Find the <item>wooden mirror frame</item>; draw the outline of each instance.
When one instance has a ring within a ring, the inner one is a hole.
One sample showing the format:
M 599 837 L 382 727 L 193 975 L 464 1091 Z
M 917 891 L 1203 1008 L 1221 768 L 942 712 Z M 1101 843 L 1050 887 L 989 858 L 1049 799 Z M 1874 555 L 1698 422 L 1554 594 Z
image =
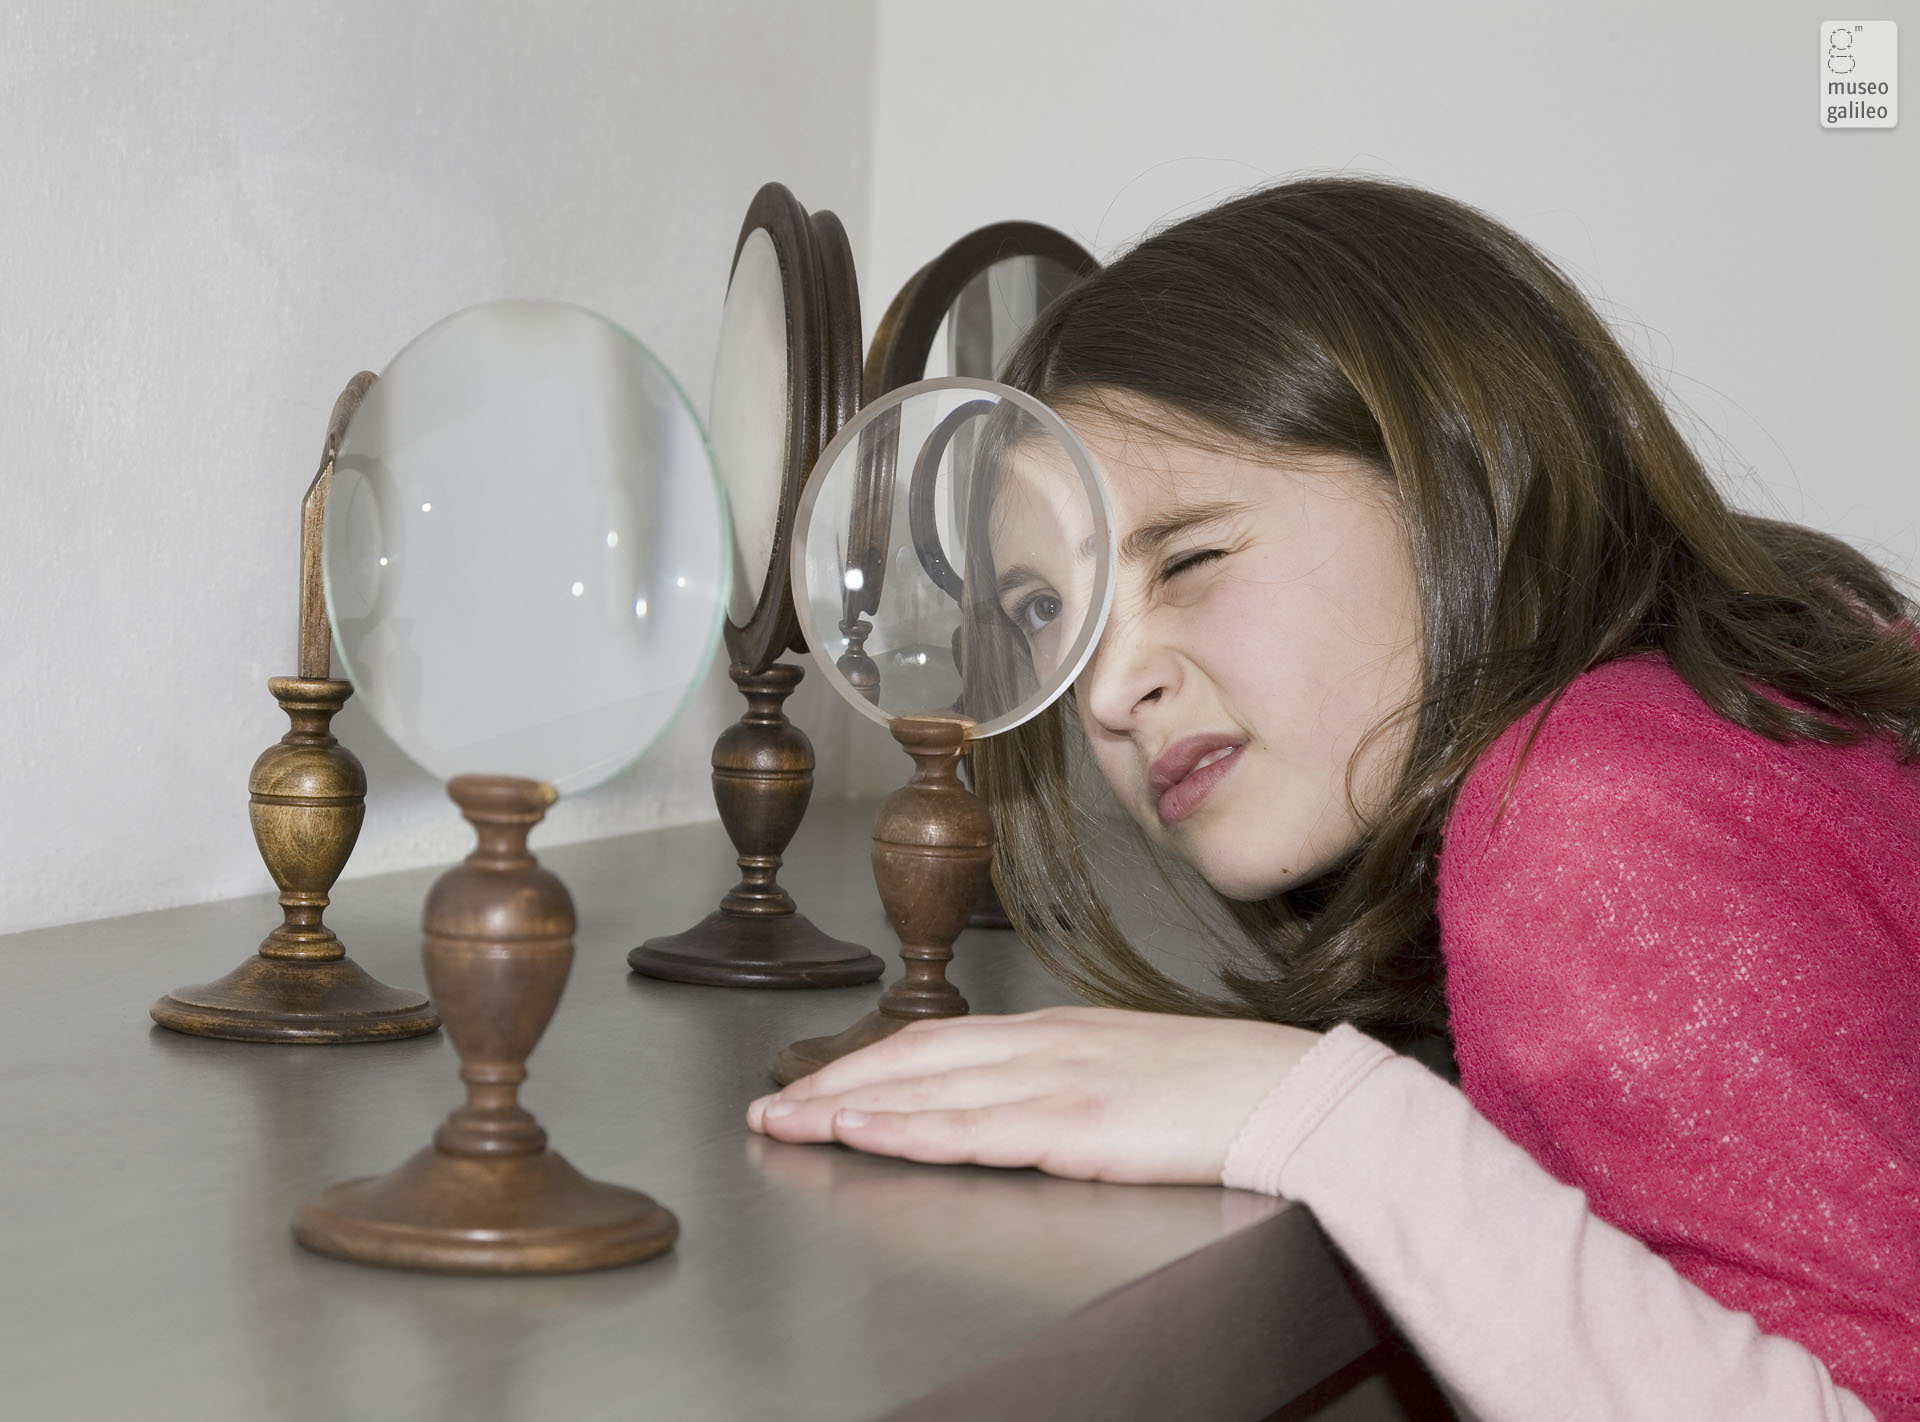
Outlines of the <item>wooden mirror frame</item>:
M 823 294 L 822 369 L 826 377 L 822 384 L 823 416 L 819 443 L 812 452 L 815 463 L 820 452 L 856 413 L 862 404 L 862 333 L 857 280 L 849 239 L 839 219 L 831 211 L 814 214 L 816 247 Z M 785 509 L 786 537 L 782 547 L 790 552 L 793 520 L 800 490 L 795 489 L 794 505 Z M 790 647 L 795 653 L 808 650 L 797 622 Z M 791 583 L 787 567 L 780 572 Z
M 785 185 L 769 182 L 756 193 L 742 222 L 729 271 L 729 292 L 744 246 L 755 231 L 767 231 L 780 267 L 786 309 L 788 412 L 785 456 L 771 558 L 756 606 L 743 626 L 727 618 L 724 635 L 730 660 L 754 673 L 762 672 L 792 646 L 798 634 L 787 567 L 792 524 L 800 490 L 824 442 L 830 395 L 825 356 L 828 336 L 813 219 Z
M 831 211 L 809 214 L 785 186 L 769 182 L 753 197 L 737 239 L 729 281 L 751 234 L 765 229 L 773 240 L 785 290 L 788 330 L 788 412 L 785 463 L 769 567 L 756 608 L 743 626 L 727 620 L 725 631 L 732 678 L 749 704 L 745 716 L 723 732 L 713 748 L 713 785 L 721 819 L 736 849 L 741 879 L 707 918 L 681 933 L 650 939 L 628 953 L 629 967 L 644 976 L 716 986 L 769 987 L 834 987 L 870 983 L 884 972 L 884 961 L 862 946 L 833 938 L 811 924 L 776 880 L 783 852 L 801 823 L 812 789 L 815 758 L 808 737 L 789 721 L 782 707 L 803 676 L 802 668 L 778 660 L 787 650 L 805 652 L 788 573 L 792 533 L 801 489 L 821 448 L 859 408 L 862 333 L 856 273 L 845 227 Z
M 966 234 L 918 271 L 900 290 L 882 317 L 863 369 L 863 399 L 867 401 L 924 377 L 935 335 L 961 294 L 974 279 L 1000 261 L 1021 257 L 1052 260 L 1083 278 L 1100 270 L 1098 261 L 1077 242 L 1052 228 L 1032 222 L 1011 221 L 991 224 Z M 996 378 L 998 372 L 967 372 Z
M 1081 278 L 1100 270 L 1098 261 L 1074 240 L 1053 228 L 1027 221 L 1007 221 L 971 231 L 917 271 L 898 292 L 881 319 L 862 371 L 863 401 L 868 403 L 896 388 L 923 378 L 936 335 L 969 284 L 1000 261 L 1022 257 L 1052 260 Z M 847 595 L 844 621 L 851 623 L 878 607 L 883 587 L 892 517 L 895 452 L 878 440 L 855 495 L 855 518 L 847 554 L 847 567 L 861 570 L 860 589 Z M 997 372 L 987 371 L 962 373 L 997 378 Z

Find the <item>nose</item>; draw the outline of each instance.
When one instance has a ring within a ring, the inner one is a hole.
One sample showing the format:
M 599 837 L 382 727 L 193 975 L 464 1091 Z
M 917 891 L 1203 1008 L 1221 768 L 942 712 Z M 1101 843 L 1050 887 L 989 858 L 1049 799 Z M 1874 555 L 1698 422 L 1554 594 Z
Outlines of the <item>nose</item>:
M 1123 736 L 1132 732 L 1148 709 L 1162 704 L 1178 691 L 1181 677 L 1181 659 L 1167 639 L 1157 633 L 1154 618 L 1149 614 L 1122 615 L 1116 606 L 1091 659 L 1078 680 L 1076 690 L 1083 707 L 1094 722 L 1112 735 Z

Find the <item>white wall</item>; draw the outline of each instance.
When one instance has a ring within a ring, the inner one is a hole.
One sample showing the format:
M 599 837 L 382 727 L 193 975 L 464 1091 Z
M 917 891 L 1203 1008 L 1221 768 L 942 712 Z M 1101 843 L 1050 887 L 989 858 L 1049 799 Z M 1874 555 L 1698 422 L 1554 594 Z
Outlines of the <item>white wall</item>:
M 866 309 L 875 316 L 907 276 L 963 231 L 1011 216 L 1052 223 L 1106 257 L 1157 223 L 1274 178 L 1332 170 L 1385 175 L 1437 189 L 1487 210 L 1542 246 L 1573 274 L 1700 428 L 1704 451 L 1741 503 L 1845 535 L 1911 576 L 1920 559 L 1920 162 L 1914 129 L 1822 131 L 1816 113 L 1819 22 L 1848 12 L 1775 0 L 1618 0 L 1595 6 L 1379 0 L 1307 5 L 1296 0 L 975 0 L 963 13 L 917 0 L 880 0 Z M 1892 0 L 1858 17 L 1902 20 L 1909 45 L 1920 44 L 1920 5 Z
M 0 931 L 266 889 L 243 813 L 247 765 L 285 726 L 263 682 L 292 670 L 296 509 L 339 385 L 454 308 L 504 294 L 563 296 L 640 331 L 695 392 L 705 390 L 733 233 L 747 197 L 769 177 L 845 217 L 856 242 L 869 326 L 906 275 L 966 229 L 1005 216 L 1053 222 L 1106 255 L 1158 222 L 1269 178 L 1332 169 L 1389 174 L 1462 197 L 1511 223 L 1569 267 L 1688 410 L 1741 501 L 1841 532 L 1910 574 L 1920 565 L 1920 417 L 1913 234 L 1920 229 L 1920 169 L 1909 130 L 1822 132 L 1813 117 L 1818 10 L 1769 0 L 1621 0 L 1600 8 L 1378 0 L 1316 6 L 1260 0 L 886 0 L 565 2 L 123 4 L 28 0 L 0 14 Z M 718 666 L 694 708 L 633 773 L 557 807 L 546 843 L 711 815 L 706 751 L 739 704 Z M 338 725 L 374 781 L 354 875 L 458 856 L 466 838 L 440 793 L 351 706 Z M 793 706 L 822 753 L 821 796 L 896 785 L 905 763 L 884 737 L 850 725 L 814 675 Z M 1911 0 L 1873 10 L 1919 34 Z
M 294 670 L 298 510 L 336 393 L 357 369 L 379 369 L 410 337 L 455 308 L 502 295 L 558 296 L 604 312 L 647 340 L 703 405 L 735 230 L 754 189 L 775 177 L 864 237 L 874 23 L 870 0 L 651 3 L 230 0 L 220 4 L 30 1 L 0 10 L 0 728 L 0 931 L 270 889 L 246 823 L 250 762 L 287 728 L 264 683 Z M 633 772 L 558 806 L 538 842 L 552 843 L 714 815 L 706 761 L 713 737 L 743 706 L 719 667 L 689 713 Z M 458 857 L 470 839 L 442 792 L 351 705 L 336 729 L 369 767 L 369 815 L 349 876 Z M 842 781 L 843 717 L 815 676 L 793 707 L 820 745 L 826 794 Z

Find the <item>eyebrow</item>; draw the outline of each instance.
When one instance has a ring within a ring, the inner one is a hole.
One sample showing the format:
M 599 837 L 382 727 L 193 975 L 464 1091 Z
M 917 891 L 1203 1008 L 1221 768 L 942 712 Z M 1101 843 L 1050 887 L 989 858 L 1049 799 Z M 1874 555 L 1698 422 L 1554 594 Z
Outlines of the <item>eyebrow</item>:
M 1227 519 L 1240 511 L 1242 504 L 1231 500 L 1215 500 L 1178 507 L 1165 516 L 1137 527 L 1122 540 L 1120 550 L 1122 559 L 1128 561 L 1142 561 L 1156 554 L 1177 537 L 1195 528 Z
M 1015 564 L 1001 571 L 995 582 L 995 597 L 1003 606 L 1009 594 L 1024 585 L 1046 586 L 1048 580 L 1036 569 L 1025 564 Z M 1094 539 L 1090 534 L 1078 551 L 1079 558 L 1083 561 L 1092 559 L 1095 549 Z

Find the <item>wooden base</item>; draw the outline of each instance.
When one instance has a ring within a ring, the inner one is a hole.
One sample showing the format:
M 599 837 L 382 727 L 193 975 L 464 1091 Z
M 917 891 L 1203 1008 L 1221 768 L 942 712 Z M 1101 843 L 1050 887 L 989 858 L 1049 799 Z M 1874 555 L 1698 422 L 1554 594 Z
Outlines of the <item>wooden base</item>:
M 345 1182 L 330 1188 L 295 1212 L 293 1227 L 297 1241 L 313 1251 L 354 1262 L 406 1269 L 471 1274 L 552 1274 L 620 1266 L 651 1258 L 671 1248 L 679 1233 L 675 1216 L 644 1193 L 588 1179 L 551 1149 L 530 1155 L 459 1157 L 429 1145 L 387 1175 Z
M 832 1061 L 891 1036 L 915 1019 L 891 1015 L 877 1009 L 837 1034 L 800 1040 L 791 1044 L 778 1054 L 770 1068 L 773 1079 L 782 1086 L 811 1074 Z
M 318 676 L 270 678 L 268 688 L 291 721 L 288 733 L 258 757 L 249 776 L 249 816 L 257 845 L 279 891 L 283 920 L 260 944 L 257 954 L 218 981 L 176 989 L 153 1004 L 149 1014 L 163 1028 L 194 1035 L 252 1042 L 326 1044 L 389 1041 L 433 1032 L 441 1019 L 425 995 L 380 983 L 347 957 L 339 939 L 323 920 L 330 890 L 348 860 L 363 820 L 366 779 L 361 763 L 330 733 L 331 720 L 353 693 L 349 683 Z M 362 388 L 358 376 L 341 403 Z M 324 640 L 317 661 L 325 669 Z
M 477 834 L 476 850 L 435 882 L 423 913 L 422 964 L 460 1062 L 468 1099 L 441 1123 L 431 1144 L 386 1175 L 336 1184 L 296 1211 L 293 1233 L 308 1248 L 354 1262 L 404 1269 L 483 1274 L 545 1274 L 605 1268 L 647 1260 L 669 1249 L 679 1234 L 675 1216 L 641 1192 L 587 1179 L 547 1147 L 547 1133 L 517 1101 L 526 1066 L 560 999 L 574 954 L 575 909 L 564 884 L 528 852 L 527 836 L 558 796 L 547 784 L 515 777 L 455 776 L 446 787 Z
M 781 857 L 800 824 L 811 794 L 815 758 L 809 739 L 784 716 L 784 702 L 804 677 L 800 666 L 780 662 L 756 671 L 737 661 L 729 674 L 749 704 L 739 721 L 722 732 L 712 752 L 712 782 L 719 816 L 736 850 L 740 881 L 723 897 L 717 910 L 683 933 L 648 940 L 627 956 L 632 971 L 655 978 L 719 987 L 832 988 L 874 982 L 884 971 L 884 961 L 863 946 L 830 937 L 797 911 L 793 898 L 777 881 Z
M 884 961 L 862 946 L 831 937 L 799 913 L 751 914 L 720 908 L 686 932 L 648 940 L 627 955 L 632 970 L 653 978 L 715 986 L 782 988 L 824 988 L 867 984 L 882 976 Z
M 154 1022 L 177 1032 L 240 1041 L 324 1045 L 394 1040 L 432 1032 L 440 1026 L 440 1017 L 424 995 L 382 984 L 345 956 L 328 959 L 277 959 L 256 955 L 216 982 L 180 988 L 159 999 L 150 1010 Z

